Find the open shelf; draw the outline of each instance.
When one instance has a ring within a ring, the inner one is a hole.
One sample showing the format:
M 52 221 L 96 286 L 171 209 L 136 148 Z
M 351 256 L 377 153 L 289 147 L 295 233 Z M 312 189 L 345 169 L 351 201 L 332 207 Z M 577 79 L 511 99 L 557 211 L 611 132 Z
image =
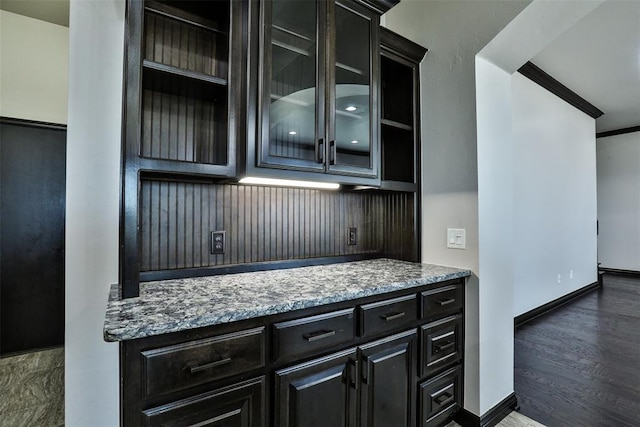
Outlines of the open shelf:
M 415 158 L 414 135 L 412 130 L 403 129 L 387 126 L 382 126 L 381 130 L 382 160 L 382 181 L 394 181 L 406 183 L 415 183 Z
M 381 61 L 382 91 L 382 120 L 390 125 L 401 124 L 407 125 L 411 128 L 414 120 L 413 113 L 414 80 L 412 68 L 385 56 L 382 56 Z
M 227 164 L 227 90 L 226 86 L 190 76 L 185 76 L 181 73 L 173 74 L 151 67 L 145 67 L 143 77 L 140 157 L 220 165 Z
M 144 58 L 151 63 L 161 64 L 179 69 L 216 77 L 226 80 L 228 73 L 228 36 L 226 32 L 215 30 L 203 25 L 163 13 L 159 13 L 154 9 L 147 9 L 145 14 L 144 27 Z

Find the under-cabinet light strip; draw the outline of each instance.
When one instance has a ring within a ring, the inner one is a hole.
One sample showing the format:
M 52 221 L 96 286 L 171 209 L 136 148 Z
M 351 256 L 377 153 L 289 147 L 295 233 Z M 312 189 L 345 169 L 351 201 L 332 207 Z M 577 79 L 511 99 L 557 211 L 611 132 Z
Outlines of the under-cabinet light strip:
M 255 177 L 246 177 L 239 180 L 239 183 L 244 184 L 266 185 L 275 186 L 298 187 L 309 188 L 326 189 L 335 190 L 340 188 L 340 185 L 336 183 L 331 183 L 308 181 L 291 180 L 283 179 L 278 179 Z

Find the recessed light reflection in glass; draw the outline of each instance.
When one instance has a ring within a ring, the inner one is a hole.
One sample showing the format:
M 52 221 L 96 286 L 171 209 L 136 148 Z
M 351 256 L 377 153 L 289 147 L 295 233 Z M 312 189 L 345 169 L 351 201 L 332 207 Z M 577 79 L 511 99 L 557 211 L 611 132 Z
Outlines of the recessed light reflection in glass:
M 357 110 L 357 107 L 352 105 L 345 107 L 346 112 L 347 111 L 352 112 Z

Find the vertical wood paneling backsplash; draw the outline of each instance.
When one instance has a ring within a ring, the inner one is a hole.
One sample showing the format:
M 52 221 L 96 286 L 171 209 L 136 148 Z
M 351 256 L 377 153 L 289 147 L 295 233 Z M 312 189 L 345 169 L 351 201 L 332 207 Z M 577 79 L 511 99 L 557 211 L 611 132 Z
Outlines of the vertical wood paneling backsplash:
M 402 259 L 414 259 L 414 193 L 359 192 L 333 192 L 320 190 L 151 180 L 143 180 L 141 187 L 141 271 L 153 271 L 205 267 L 284 260 L 357 254 L 380 253 Z M 210 255 L 210 231 L 226 230 L 226 249 L 223 255 Z M 347 246 L 347 227 L 357 227 L 357 246 Z

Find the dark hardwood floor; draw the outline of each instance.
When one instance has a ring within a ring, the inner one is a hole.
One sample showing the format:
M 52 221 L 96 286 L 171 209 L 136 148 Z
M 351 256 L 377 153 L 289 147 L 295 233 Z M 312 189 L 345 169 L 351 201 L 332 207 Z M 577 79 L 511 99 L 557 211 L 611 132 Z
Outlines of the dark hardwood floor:
M 561 426 L 579 427 L 600 426 L 614 427 L 623 426 L 640 426 L 640 278 L 616 275 L 605 275 L 603 288 L 590 293 L 552 313 L 527 323 L 515 332 L 515 391 L 517 395 L 521 413 L 550 427 Z

